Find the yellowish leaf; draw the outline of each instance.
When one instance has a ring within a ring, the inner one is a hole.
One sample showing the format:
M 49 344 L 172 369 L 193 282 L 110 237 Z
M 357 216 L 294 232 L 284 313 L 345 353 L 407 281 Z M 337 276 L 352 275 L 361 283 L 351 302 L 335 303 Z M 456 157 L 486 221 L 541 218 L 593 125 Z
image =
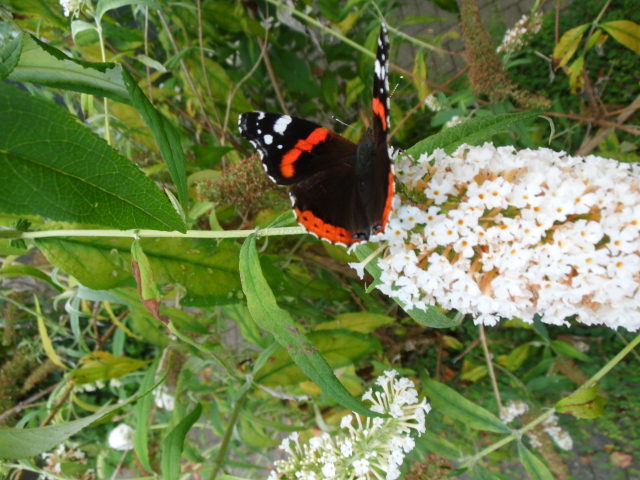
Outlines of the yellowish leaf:
M 562 67 L 567 64 L 574 54 L 578 47 L 586 30 L 589 26 L 589 24 L 584 24 L 573 28 L 563 34 L 555 48 L 553 54 L 553 59 L 556 69 Z
M 584 86 L 584 56 L 580 55 L 569 67 L 568 70 L 570 90 L 572 93 L 576 93 L 582 90 Z
M 37 296 L 34 296 L 35 306 L 38 330 L 41 338 L 44 350 L 48 358 L 56 365 L 64 369 L 66 369 L 64 364 L 57 355 L 53 347 L 52 342 L 48 334 L 44 321 L 44 317 L 42 314 L 40 305 Z
M 413 78 L 413 82 L 417 92 L 419 99 L 424 99 L 430 94 L 430 90 L 426 80 L 427 80 L 428 71 L 425 56 L 419 49 L 414 59 Z
M 638 54 L 640 54 L 640 25 L 630 20 L 616 20 L 601 24 L 600 27 L 603 29 L 616 40 L 623 45 Z

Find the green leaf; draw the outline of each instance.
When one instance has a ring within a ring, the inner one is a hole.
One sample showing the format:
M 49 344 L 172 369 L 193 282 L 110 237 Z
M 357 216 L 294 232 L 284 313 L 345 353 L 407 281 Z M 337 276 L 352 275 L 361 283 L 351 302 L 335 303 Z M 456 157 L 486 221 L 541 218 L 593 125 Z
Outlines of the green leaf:
M 161 466 L 162 478 L 165 480 L 174 480 L 180 478 L 180 469 L 182 452 L 186 435 L 191 427 L 199 418 L 202 412 L 202 406 L 199 402 L 196 407 L 191 412 L 181 419 L 179 423 L 169 432 L 162 442 L 162 455 Z
M 153 134 L 177 191 L 179 201 L 184 211 L 187 211 L 188 198 L 185 160 L 178 132 L 172 123 L 159 112 L 149 101 L 130 74 L 124 69 L 122 74 L 129 96 L 131 103 L 138 111 Z
M 391 297 L 397 304 L 401 306 L 412 319 L 421 325 L 433 328 L 448 328 L 456 326 L 460 324 L 461 320 L 452 319 L 443 314 L 436 306 L 429 306 L 426 311 L 417 309 L 413 309 L 409 310 L 405 309 L 405 304 L 399 299 L 395 297 Z M 374 247 L 369 244 L 359 245 L 355 250 L 355 254 L 359 261 L 363 261 L 369 257 L 374 251 Z M 366 270 L 371 274 L 375 281 L 374 285 L 379 282 L 381 271 L 377 264 L 377 260 L 374 259 L 366 265 Z
M 7 459 L 18 459 L 34 457 L 50 450 L 91 424 L 109 415 L 128 404 L 134 402 L 148 391 L 140 395 L 135 395 L 120 404 L 109 407 L 104 407 L 94 414 L 81 419 L 52 426 L 24 429 L 0 427 L 0 458 Z
M 29 82 L 47 86 L 61 88 L 106 97 L 123 102 L 128 103 L 128 94 L 122 79 L 121 66 L 110 63 L 96 63 L 80 61 L 69 57 L 59 50 L 27 34 L 23 34 L 24 46 L 18 63 L 8 78 L 16 82 Z
M 430 153 L 439 148 L 443 149 L 446 153 L 453 153 L 461 144 L 476 145 L 481 144 L 490 140 L 493 135 L 507 131 L 513 125 L 519 122 L 526 121 L 540 114 L 536 111 L 513 113 L 469 119 L 460 124 L 440 132 L 419 142 L 407 150 L 407 153 L 414 158 L 418 158 L 422 153 Z
M 584 65 L 585 59 L 584 55 L 579 55 L 571 64 L 567 69 L 567 73 L 569 77 L 569 83 L 571 93 L 576 93 L 582 90 L 584 86 Z
M 511 350 L 508 355 L 500 355 L 497 360 L 499 364 L 507 368 L 508 370 L 513 371 L 517 370 L 526 360 L 529 356 L 530 346 L 529 344 L 523 344 Z
M 568 63 L 574 54 L 578 47 L 586 30 L 589 28 L 590 24 L 584 24 L 573 28 L 563 34 L 558 43 L 555 47 L 552 56 L 554 63 L 556 69 L 562 67 Z
M 524 445 L 522 442 L 518 442 L 518 455 L 525 469 L 529 474 L 532 480 L 554 480 L 554 477 L 544 463 L 528 449 Z
M 377 415 L 370 411 L 359 401 L 352 397 L 342 384 L 337 379 L 333 371 L 325 359 L 320 355 L 312 344 L 299 329 L 287 312 L 283 310 L 277 305 L 274 295 L 266 281 L 262 272 L 255 243 L 255 236 L 251 235 L 244 242 L 240 252 L 240 274 L 242 286 L 250 313 L 260 328 L 272 333 L 277 342 L 286 349 L 291 357 L 304 373 L 322 389 L 325 394 L 345 407 L 355 412 L 368 416 Z
M 149 261 L 142 248 L 138 239 L 133 241 L 131 249 L 131 262 L 133 274 L 136 281 L 141 302 L 149 312 L 157 319 L 166 323 L 169 318 L 160 316 L 160 305 L 161 295 L 153 276 L 153 272 Z
M 94 382 L 98 380 L 107 380 L 121 377 L 145 366 L 149 362 L 131 358 L 114 355 L 108 352 L 100 351 L 94 351 L 81 358 L 79 362 L 80 367 L 68 372 L 68 377 L 72 379 L 76 385 L 80 385 Z
M 364 311 L 360 312 L 346 313 L 337 315 L 334 320 L 330 321 L 324 322 L 316 326 L 315 331 L 324 330 L 342 329 L 366 334 L 371 332 L 382 326 L 393 323 L 395 320 L 391 317 L 384 315 Z
M 102 17 L 107 11 L 123 7 L 123 6 L 138 5 L 145 5 L 158 10 L 161 8 L 159 4 L 153 1 L 149 0 L 99 0 L 96 9 L 95 15 L 96 23 L 100 24 Z
M 186 295 L 181 302 L 186 305 L 204 306 L 236 302 L 236 294 L 240 288 L 238 273 L 238 245 L 231 241 L 222 241 L 218 243 L 212 240 L 179 238 L 141 239 L 142 248 L 149 260 L 156 281 L 159 285 L 178 284 L 186 289 Z M 133 285 L 132 277 L 129 269 L 131 260 L 130 251 L 132 240 L 127 238 L 87 238 L 47 238 L 39 239 L 34 242 L 50 262 L 76 278 L 84 286 L 97 290 L 104 290 L 120 286 L 128 283 Z
M 454 460 L 459 460 L 463 455 L 463 450 L 446 439 L 441 434 L 435 433 L 431 430 L 426 430 L 420 437 L 416 438 L 416 443 L 426 450 L 438 456 Z
M 2 80 L 10 74 L 18 63 L 23 47 L 23 35 L 19 28 L 12 22 L 6 22 L 0 21 L 0 80 Z
M 7 278 L 11 278 L 21 276 L 29 276 L 36 278 L 45 282 L 60 292 L 64 290 L 52 280 L 51 277 L 40 270 L 32 266 L 19 264 L 13 264 L 15 265 L 10 265 L 0 268 L 0 276 Z
M 308 339 L 319 353 L 333 369 L 339 368 L 353 363 L 380 345 L 373 337 L 345 330 L 319 330 L 307 334 Z M 255 373 L 255 382 L 267 385 L 287 385 L 296 384 L 306 380 L 304 373 L 298 368 L 284 348 L 280 348 L 259 371 Z
M 576 359 L 582 361 L 587 362 L 591 359 L 584 353 L 579 351 L 572 345 L 563 341 L 558 340 L 554 340 L 550 342 L 552 348 L 557 354 L 568 357 Z
M 148 424 L 150 419 L 152 406 L 154 401 L 154 397 L 150 390 L 153 384 L 159 359 L 157 359 L 148 369 L 139 387 L 140 397 L 134 408 L 134 413 L 136 422 L 134 434 L 134 448 L 136 455 L 142 466 L 148 473 L 154 472 L 150 464 L 148 440 Z M 143 396 L 142 392 L 149 392 Z
M 557 402 L 556 406 L 557 412 L 570 414 L 578 418 L 591 419 L 601 417 L 604 413 L 604 406 L 607 402 L 607 399 L 599 395 L 599 386 L 596 384 L 588 388 L 579 390 L 573 393 Z
M 51 362 L 64 370 L 67 368 L 57 355 L 47 331 L 39 302 L 37 296 L 34 295 L 34 300 L 38 331 L 40 335 L 44 351 Z
M 164 194 L 140 170 L 58 105 L 32 96 L 9 85 L 1 84 L 0 89 L 0 156 L 0 210 L 7 213 L 37 215 L 57 220 L 103 225 L 123 229 L 141 228 L 185 231 L 185 226 Z
M 600 24 L 600 27 L 603 29 L 617 41 L 637 54 L 640 54 L 640 25 L 630 20 L 614 20 L 616 21 L 611 21 Z
M 72 37 L 76 45 L 81 46 L 87 45 L 99 41 L 99 35 L 95 24 L 78 19 L 76 19 L 71 22 L 71 27 Z
M 482 407 L 473 403 L 465 398 L 454 390 L 444 384 L 428 378 L 423 383 L 423 388 L 427 395 L 429 401 L 434 408 L 450 418 L 456 419 L 468 426 L 475 429 L 500 433 L 507 433 L 511 430 L 500 419 L 490 412 Z

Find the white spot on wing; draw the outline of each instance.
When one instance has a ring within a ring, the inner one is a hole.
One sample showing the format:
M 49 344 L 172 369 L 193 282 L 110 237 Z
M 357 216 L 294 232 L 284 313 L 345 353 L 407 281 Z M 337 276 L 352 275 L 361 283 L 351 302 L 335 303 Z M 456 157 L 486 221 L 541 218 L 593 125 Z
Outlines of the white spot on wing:
M 263 138 L 264 142 L 266 145 L 270 145 L 273 141 L 273 136 L 268 134 L 265 134 Z
M 263 112 L 259 112 L 258 115 L 258 120 L 262 120 L 265 116 L 265 113 Z
M 273 127 L 273 130 L 277 133 L 281 135 L 283 135 L 288 125 L 291 123 L 292 119 L 291 117 L 287 115 L 283 115 L 277 119 Z
M 383 74 L 382 66 L 380 63 L 379 59 L 376 59 L 374 67 L 375 74 L 378 78 L 382 78 Z
M 278 145 L 277 146 L 278 149 L 283 149 L 283 145 L 280 144 Z

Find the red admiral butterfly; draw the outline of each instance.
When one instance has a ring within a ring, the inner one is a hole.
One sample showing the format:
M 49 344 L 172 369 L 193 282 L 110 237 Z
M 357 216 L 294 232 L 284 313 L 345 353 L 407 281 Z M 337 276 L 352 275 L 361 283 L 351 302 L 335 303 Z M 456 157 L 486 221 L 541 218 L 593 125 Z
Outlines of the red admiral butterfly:
M 240 133 L 258 150 L 268 175 L 277 184 L 291 186 L 290 196 L 298 222 L 309 232 L 330 242 L 347 246 L 369 239 L 370 235 L 383 232 L 387 223 L 394 193 L 393 173 L 387 145 L 387 134 L 389 129 L 388 44 L 386 29 L 383 24 L 380 30 L 374 72 L 372 105 L 373 117 L 373 128 L 368 130 L 360 143 L 356 144 L 328 129 L 306 120 L 276 113 L 250 112 L 241 114 L 239 118 Z

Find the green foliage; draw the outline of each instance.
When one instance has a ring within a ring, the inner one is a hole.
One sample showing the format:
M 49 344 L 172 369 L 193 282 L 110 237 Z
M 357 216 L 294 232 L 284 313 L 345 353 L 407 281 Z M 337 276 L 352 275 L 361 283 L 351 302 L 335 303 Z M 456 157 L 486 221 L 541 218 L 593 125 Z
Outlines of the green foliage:
M 293 220 L 284 190 L 270 187 L 253 173 L 252 148 L 238 136 L 237 115 L 247 110 L 286 111 L 330 127 L 333 113 L 352 126 L 341 133 L 355 142 L 369 125 L 374 45 L 382 14 L 393 28 L 419 34 L 403 36 L 391 29 L 391 87 L 399 80 L 398 64 L 411 81 L 400 81 L 391 103 L 392 144 L 414 155 L 488 141 L 517 147 L 577 149 L 589 131 L 575 118 L 586 104 L 578 95 L 570 95 L 567 76 L 558 72 L 552 84 L 535 50 L 550 56 L 555 46 L 551 14 L 529 48 L 506 63 L 513 80 L 553 100 L 553 129 L 536 112 L 517 112 L 510 102 L 491 105 L 473 95 L 465 74 L 433 84 L 434 66 L 446 52 L 433 53 L 453 32 L 429 33 L 444 18 L 421 14 L 398 19 L 399 1 L 321 0 L 293 13 L 276 0 L 250 2 L 215 0 L 181 3 L 128 0 L 86 1 L 77 18 L 66 18 L 59 3 L 36 0 L 9 0 L 0 9 L 0 248 L 1 255 L 0 422 L 16 428 L 0 428 L 0 475 L 29 470 L 67 480 L 89 478 L 90 468 L 104 478 L 119 477 L 125 467 L 136 476 L 172 479 L 193 474 L 212 479 L 267 478 L 283 434 L 336 430 L 348 410 L 375 416 L 358 398 L 382 372 L 392 367 L 411 378 L 433 407 L 411 460 L 450 462 L 471 478 L 509 478 L 499 468 L 512 458 L 533 478 L 553 478 L 555 464 L 526 437 L 546 408 L 562 414 L 560 423 L 585 444 L 590 428 L 605 433 L 617 451 L 635 451 L 638 443 L 637 380 L 631 361 L 625 359 L 595 387 L 578 389 L 634 337 L 600 328 L 527 325 L 515 318 L 486 333 L 496 375 L 491 375 L 472 320 L 437 306 L 404 312 L 401 300 L 385 297 L 373 288 L 382 279 L 375 262 L 369 262 L 362 282 L 345 263 L 369 260 L 379 244 L 360 245 L 353 253 L 301 235 L 250 234 L 236 230 L 292 226 Z M 605 105 L 621 110 L 637 95 L 637 59 L 625 20 L 640 22 L 632 0 L 613 2 L 598 22 L 610 38 L 601 57 L 597 37 L 582 55 L 588 29 L 559 45 L 562 54 L 576 79 L 583 64 Z M 637 142 L 627 130 L 616 129 L 598 145 L 599 151 L 625 161 L 637 161 Z M 560 17 L 560 33 L 593 21 L 605 2 L 575 2 Z M 530 411 L 510 424 L 500 419 L 493 387 L 501 391 L 503 405 L 512 400 L 526 401 Z M 130 451 L 115 451 L 107 439 L 116 422 L 135 427 Z M 437 0 L 443 11 L 458 12 L 457 2 Z M 437 110 L 421 104 L 430 93 L 439 101 Z M 47 237 L 60 228 L 68 234 Z M 415 478 L 407 465 L 403 477 Z M 457 116 L 466 121 L 449 127 Z M 551 438 L 536 431 L 549 446 Z

